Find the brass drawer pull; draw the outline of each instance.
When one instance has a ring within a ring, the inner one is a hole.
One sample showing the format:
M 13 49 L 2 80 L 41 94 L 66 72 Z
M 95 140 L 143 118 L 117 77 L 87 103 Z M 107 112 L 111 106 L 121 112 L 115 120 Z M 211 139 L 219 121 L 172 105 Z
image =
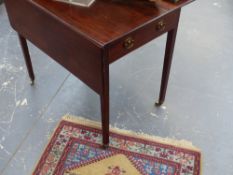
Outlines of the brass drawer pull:
M 127 38 L 124 42 L 123 45 L 125 49 L 131 49 L 134 45 L 135 42 L 133 38 L 131 37 Z
M 159 22 L 158 23 L 156 26 L 156 30 L 159 31 L 164 31 L 166 27 L 166 22 L 165 24 L 164 20 L 163 20 Z

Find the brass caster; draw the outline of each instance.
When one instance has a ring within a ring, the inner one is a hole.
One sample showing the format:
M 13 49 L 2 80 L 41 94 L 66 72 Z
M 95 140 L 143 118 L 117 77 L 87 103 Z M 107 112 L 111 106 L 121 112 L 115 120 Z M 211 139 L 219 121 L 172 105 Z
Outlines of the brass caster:
M 160 107 L 163 103 L 164 102 L 156 102 L 155 105 L 156 107 Z
M 34 84 L 34 80 L 31 80 L 30 85 L 33 86 Z

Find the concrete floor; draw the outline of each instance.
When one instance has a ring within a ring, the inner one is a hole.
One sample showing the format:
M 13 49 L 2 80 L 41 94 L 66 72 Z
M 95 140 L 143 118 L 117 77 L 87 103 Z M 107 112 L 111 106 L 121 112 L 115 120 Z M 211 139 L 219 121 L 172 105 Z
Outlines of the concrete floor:
M 183 9 L 180 24 L 170 81 L 166 101 L 163 107 L 159 108 L 154 107 L 154 103 L 158 96 L 165 42 L 165 36 L 158 38 L 112 65 L 110 73 L 111 122 L 113 126 L 159 136 L 191 141 L 203 151 L 203 175 L 233 175 L 233 167 L 233 85 L 233 0 L 205 0 L 195 2 Z M 34 86 L 30 86 L 22 55 L 16 34 L 10 27 L 7 17 L 5 7 L 1 4 L 0 9 L 0 175 L 25 175 L 30 174 L 48 140 L 48 138 L 61 116 L 68 113 L 97 121 L 100 121 L 99 98 L 93 91 L 31 44 L 29 45 L 36 76 L 36 82 Z

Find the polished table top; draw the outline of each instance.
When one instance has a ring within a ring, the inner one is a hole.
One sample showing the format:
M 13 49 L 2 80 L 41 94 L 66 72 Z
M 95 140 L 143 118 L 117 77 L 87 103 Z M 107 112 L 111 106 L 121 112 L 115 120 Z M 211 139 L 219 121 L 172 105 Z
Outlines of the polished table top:
M 124 34 L 128 33 L 135 29 L 148 23 L 148 22 L 189 3 L 194 0 L 180 0 L 179 3 L 172 3 L 165 0 L 158 0 L 155 2 L 150 3 L 149 1 L 145 0 L 97 0 L 89 7 L 82 7 L 59 2 L 51 0 L 32 0 L 32 3 L 46 10 L 56 17 L 63 21 L 74 29 L 100 45 L 104 45 L 113 41 L 119 38 Z

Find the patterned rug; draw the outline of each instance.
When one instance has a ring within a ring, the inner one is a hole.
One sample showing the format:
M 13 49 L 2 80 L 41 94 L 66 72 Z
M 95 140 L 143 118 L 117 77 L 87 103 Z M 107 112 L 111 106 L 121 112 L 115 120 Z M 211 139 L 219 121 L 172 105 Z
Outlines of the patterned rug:
M 163 139 L 142 134 L 136 134 L 132 132 L 112 128 L 110 136 L 110 146 L 106 151 L 101 147 L 102 139 L 101 130 L 98 123 L 69 116 L 65 116 L 59 124 L 53 135 L 33 173 L 35 175 L 200 175 L 201 154 L 198 149 L 184 141 L 178 141 L 167 139 Z

